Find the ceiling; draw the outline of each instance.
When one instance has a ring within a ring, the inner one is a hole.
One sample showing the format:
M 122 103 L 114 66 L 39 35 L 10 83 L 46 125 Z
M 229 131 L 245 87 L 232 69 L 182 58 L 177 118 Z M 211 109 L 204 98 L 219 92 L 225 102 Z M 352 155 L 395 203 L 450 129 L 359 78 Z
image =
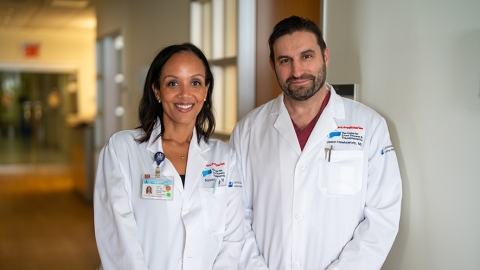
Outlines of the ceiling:
M 74 28 L 79 29 L 93 29 L 96 27 L 95 0 L 84 1 L 82 0 L 0 0 L 0 29 L 11 28 L 43 28 L 66 29 Z

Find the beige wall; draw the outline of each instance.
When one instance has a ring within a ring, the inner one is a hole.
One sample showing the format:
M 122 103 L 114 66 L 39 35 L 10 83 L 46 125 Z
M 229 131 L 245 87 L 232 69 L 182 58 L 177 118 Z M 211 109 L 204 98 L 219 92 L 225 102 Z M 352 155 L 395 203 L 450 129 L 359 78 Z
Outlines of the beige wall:
M 96 100 L 95 71 L 95 34 L 94 30 L 78 30 L 30 29 L 8 28 L 0 28 L 0 66 L 9 68 L 15 68 L 25 70 L 77 70 L 78 79 L 78 113 L 80 118 L 92 118 L 96 112 L 95 98 Z M 39 57 L 32 59 L 28 59 L 23 56 L 21 46 L 23 42 L 32 43 L 39 43 L 41 46 Z
M 97 0 L 97 36 L 100 38 L 113 33 L 123 33 L 125 42 L 124 54 L 125 88 L 122 98 L 122 102 L 126 112 L 123 121 L 122 128 L 129 129 L 138 126 L 137 106 L 143 91 L 144 73 L 157 53 L 164 47 L 176 43 L 189 42 L 189 25 L 190 9 L 189 0 L 160 0 L 156 1 L 146 0 Z
M 422 0 L 418 1 L 383 0 L 365 0 L 360 4 L 354 0 L 326 0 L 326 40 L 330 53 L 327 81 L 331 83 L 359 83 L 359 100 L 375 109 L 386 118 L 400 164 L 404 191 L 400 231 L 383 269 L 478 269 L 480 264 L 480 167 L 480 84 L 480 0 L 451 1 Z

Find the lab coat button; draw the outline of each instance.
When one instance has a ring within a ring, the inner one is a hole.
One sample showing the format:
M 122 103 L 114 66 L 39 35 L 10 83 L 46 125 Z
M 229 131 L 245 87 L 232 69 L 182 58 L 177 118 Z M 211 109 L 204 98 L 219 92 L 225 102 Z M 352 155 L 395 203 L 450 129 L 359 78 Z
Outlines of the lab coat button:
M 301 165 L 298 167 L 302 170 L 305 170 L 306 166 L 305 165 Z
M 185 214 L 189 212 L 189 208 L 184 208 L 182 212 Z
M 300 263 L 298 262 L 293 262 L 292 266 L 295 268 L 296 268 L 300 267 Z
M 299 213 L 295 215 L 296 219 L 299 220 L 303 219 L 304 215 L 303 217 L 303 214 Z
M 183 265 L 183 259 L 182 258 L 178 260 L 178 263 L 181 265 Z

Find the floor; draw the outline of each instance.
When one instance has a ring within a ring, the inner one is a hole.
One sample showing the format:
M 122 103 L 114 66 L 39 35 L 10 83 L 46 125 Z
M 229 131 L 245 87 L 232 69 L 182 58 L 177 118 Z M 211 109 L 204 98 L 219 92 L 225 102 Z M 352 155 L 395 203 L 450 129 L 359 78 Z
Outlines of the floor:
M 93 220 L 93 206 L 82 195 L 74 190 L 74 182 L 71 169 L 66 165 L 0 165 L 0 269 L 31 270 L 56 269 L 81 270 L 96 269 L 100 262 L 95 243 Z

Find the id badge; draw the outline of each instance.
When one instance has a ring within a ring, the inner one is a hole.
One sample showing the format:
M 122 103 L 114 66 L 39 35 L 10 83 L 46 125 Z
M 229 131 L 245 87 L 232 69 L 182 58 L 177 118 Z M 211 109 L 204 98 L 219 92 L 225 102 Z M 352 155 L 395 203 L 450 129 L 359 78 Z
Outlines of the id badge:
M 162 175 L 161 177 L 157 178 L 156 177 L 152 178 L 149 174 L 143 174 L 141 178 L 142 184 L 142 198 L 147 199 L 171 200 L 175 199 L 174 198 L 174 187 L 173 189 L 174 177 L 167 177 Z

